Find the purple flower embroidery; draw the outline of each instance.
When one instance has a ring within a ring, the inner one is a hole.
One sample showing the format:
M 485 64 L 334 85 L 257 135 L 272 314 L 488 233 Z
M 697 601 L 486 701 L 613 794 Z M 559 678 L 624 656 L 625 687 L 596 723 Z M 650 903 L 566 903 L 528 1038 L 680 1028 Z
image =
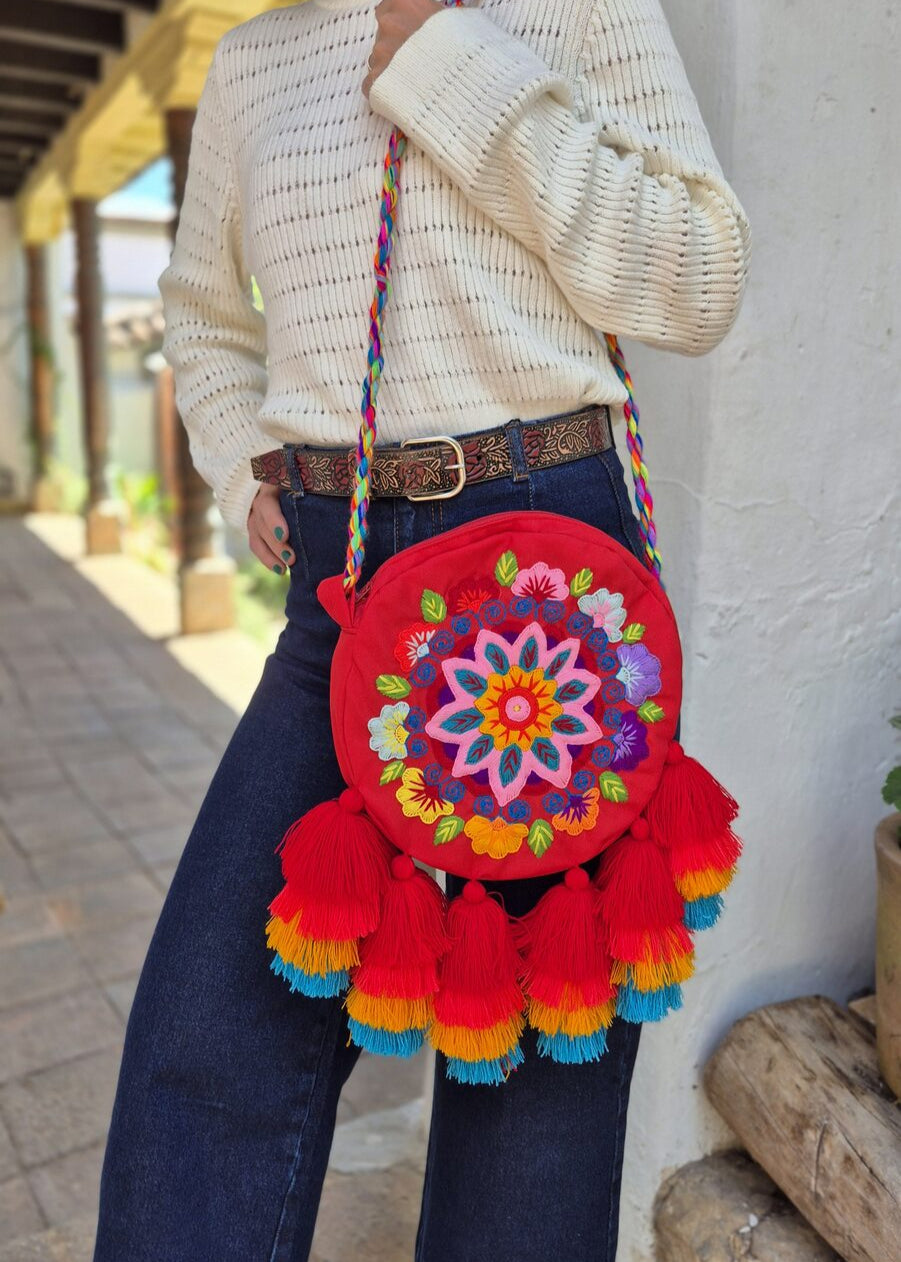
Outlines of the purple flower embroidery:
M 623 714 L 621 725 L 612 737 L 614 749 L 611 765 L 623 771 L 633 770 L 648 756 L 647 729 L 631 710 Z
M 617 656 L 621 666 L 616 676 L 625 686 L 627 700 L 634 706 L 640 706 L 646 700 L 661 690 L 660 661 L 642 643 L 632 644 L 620 644 L 617 649 Z

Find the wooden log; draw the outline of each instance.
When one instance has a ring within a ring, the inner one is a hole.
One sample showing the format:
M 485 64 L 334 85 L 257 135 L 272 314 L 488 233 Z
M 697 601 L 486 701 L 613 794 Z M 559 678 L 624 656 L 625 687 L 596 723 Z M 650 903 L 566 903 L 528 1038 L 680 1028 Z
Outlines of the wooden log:
M 711 1100 L 751 1154 L 812 1225 L 848 1262 L 891 1262 L 901 1256 L 901 1114 L 878 1072 L 874 1039 L 857 1018 L 824 996 L 809 996 L 759 1008 L 735 1023 L 705 1066 L 704 1081 Z
M 679 1168 L 661 1186 L 654 1204 L 655 1262 L 734 1262 L 739 1258 L 764 1259 L 768 1262 L 841 1262 L 839 1257 L 787 1200 L 765 1172 L 745 1153 L 738 1150 L 710 1156 Z

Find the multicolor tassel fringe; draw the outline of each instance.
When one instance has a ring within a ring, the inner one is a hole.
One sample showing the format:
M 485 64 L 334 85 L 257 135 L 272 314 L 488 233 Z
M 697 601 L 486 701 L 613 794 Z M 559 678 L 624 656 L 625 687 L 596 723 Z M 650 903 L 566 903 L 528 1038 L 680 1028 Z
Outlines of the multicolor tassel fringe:
M 684 924 L 690 931 L 697 931 L 711 927 L 719 917 L 723 906 L 722 894 L 733 878 L 742 847 L 732 828 L 739 809 L 736 801 L 698 761 L 685 755 L 682 745 L 674 741 L 670 746 L 660 782 L 645 812 L 653 835 L 669 853 L 671 870 L 678 890 L 684 901 Z
M 360 964 L 351 974 L 352 985 L 346 1003 L 351 1040 L 372 1053 L 408 1057 L 419 1051 L 434 1015 L 434 996 L 438 989 L 438 962 L 447 947 L 444 895 L 438 885 L 405 854 L 397 854 L 391 861 L 391 878 L 385 887 L 381 919 L 375 931 L 360 943 Z
M 708 771 L 672 742 L 657 790 L 629 831 L 603 852 L 593 880 L 581 866 L 570 869 L 527 915 L 513 922 L 480 881 L 469 881 L 449 906 L 437 884 L 406 855 L 396 851 L 363 812 L 363 798 L 354 788 L 315 808 L 288 830 L 279 848 L 285 884 L 271 905 L 266 939 L 275 956 L 270 967 L 295 990 L 313 998 L 334 998 L 345 993 L 351 1041 L 375 1054 L 410 1056 L 427 1040 L 446 1057 L 448 1077 L 473 1085 L 502 1083 L 524 1058 L 519 1042 L 526 1022 L 537 1032 L 538 1053 L 569 1065 L 600 1059 L 614 1015 L 633 1022 L 656 1021 L 682 1006 L 681 984 L 694 973 L 693 933 L 715 923 L 742 850 L 732 828 L 739 807 Z
M 516 935 L 523 958 L 523 984 L 527 999 L 527 1022 L 538 1031 L 538 1052 L 562 1063 L 582 1063 L 598 1059 L 606 1050 L 606 1032 L 614 1018 L 616 988 L 611 981 L 611 964 L 602 917 L 600 896 L 582 867 L 570 869 L 561 884 L 552 887 L 516 927 Z
M 596 877 L 613 965 L 610 978 L 617 986 L 616 1013 L 629 1021 L 657 1021 L 682 1003 L 680 984 L 694 972 L 692 936 L 683 924 L 684 904 L 672 876 L 666 853 L 652 839 L 647 821 L 639 816 L 625 836 L 617 840 L 603 855 Z
M 441 960 L 438 992 L 435 998 L 435 1017 L 429 1033 L 432 1046 L 447 1057 L 447 1076 L 471 1085 L 502 1083 L 523 1058 L 519 1041 L 524 1025 L 524 997 L 518 978 L 522 966 L 506 913 L 478 881 L 467 881 L 462 894 L 451 902 L 448 911 L 448 950 Z

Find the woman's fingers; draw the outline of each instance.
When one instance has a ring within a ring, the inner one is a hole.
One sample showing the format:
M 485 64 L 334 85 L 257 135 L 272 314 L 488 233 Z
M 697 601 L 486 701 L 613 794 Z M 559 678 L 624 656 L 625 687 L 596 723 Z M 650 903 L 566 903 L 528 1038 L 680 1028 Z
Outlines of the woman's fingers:
M 281 511 L 278 488 L 264 483 L 253 502 L 248 521 L 248 532 L 251 551 L 264 565 L 278 573 L 284 573 L 287 567 L 293 564 L 296 555 L 290 545 L 288 526 Z

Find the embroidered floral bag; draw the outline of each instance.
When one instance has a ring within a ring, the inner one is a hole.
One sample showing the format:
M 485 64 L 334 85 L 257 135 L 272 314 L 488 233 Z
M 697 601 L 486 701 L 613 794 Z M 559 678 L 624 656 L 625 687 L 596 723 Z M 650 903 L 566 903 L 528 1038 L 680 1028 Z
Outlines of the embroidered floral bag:
M 606 335 L 613 362 L 630 395 L 624 411 L 646 564 L 603 532 L 563 515 L 533 511 L 492 514 L 405 549 L 380 566 L 369 584 L 358 589 L 365 545 L 376 392 L 381 373 L 380 320 L 385 300 L 404 134 L 394 128 L 386 155 L 366 379 L 345 573 L 321 582 L 317 595 L 342 630 L 331 667 L 331 715 L 335 749 L 348 788 L 335 800 L 317 806 L 289 828 L 279 848 L 285 885 L 271 903 L 267 934 L 275 971 L 306 996 L 345 998 L 352 1041 L 378 1054 L 411 1055 L 427 1040 L 446 1056 L 447 1074 L 465 1083 L 500 1083 L 523 1059 L 519 1041 L 527 1024 L 537 1031 L 537 1053 L 571 1064 L 600 1058 L 614 1014 L 631 1021 L 658 1020 L 682 1003 L 680 985 L 693 972 L 693 933 L 715 922 L 742 848 L 732 829 L 737 803 L 673 738 L 681 702 L 681 649 L 673 612 L 659 580 L 659 558 L 631 384 L 617 340 Z M 564 873 L 526 916 L 514 922 L 482 882 Z M 468 878 L 462 894 L 448 904 L 440 887 L 419 863 Z

